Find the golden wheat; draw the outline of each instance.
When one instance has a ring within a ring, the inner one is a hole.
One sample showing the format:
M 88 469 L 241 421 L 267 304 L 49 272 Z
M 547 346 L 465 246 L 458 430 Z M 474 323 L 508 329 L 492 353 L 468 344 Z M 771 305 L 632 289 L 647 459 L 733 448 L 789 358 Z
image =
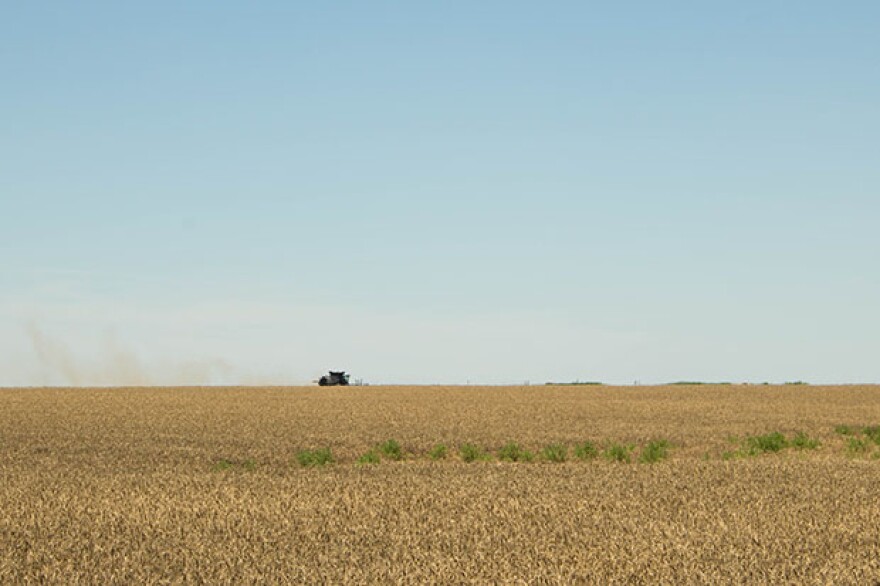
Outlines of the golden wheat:
M 425 387 L 162 389 L 0 389 L 0 583 L 498 583 L 789 583 L 868 584 L 880 581 L 880 447 L 853 454 L 836 426 L 880 425 L 880 387 Z M 654 437 L 669 440 L 671 459 L 657 464 L 618 464 L 601 459 L 560 463 L 463 462 L 456 454 L 459 445 L 470 442 L 494 454 L 510 440 L 536 452 L 552 442 L 571 447 L 584 441 L 641 445 Z M 723 460 L 744 436 L 776 431 L 790 436 L 799 430 L 823 442 L 819 449 Z M 405 459 L 371 466 L 356 465 L 357 457 L 391 437 L 400 442 Z M 336 464 L 305 469 L 296 463 L 299 450 L 331 447 Z M 434 462 L 427 455 L 437 443 L 449 446 L 449 458 Z

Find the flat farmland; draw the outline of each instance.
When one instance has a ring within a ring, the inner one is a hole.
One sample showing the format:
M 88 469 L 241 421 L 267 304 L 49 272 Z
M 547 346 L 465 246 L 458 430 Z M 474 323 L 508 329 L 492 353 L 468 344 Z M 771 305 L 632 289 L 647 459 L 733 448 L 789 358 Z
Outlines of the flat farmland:
M 880 386 L 718 386 L 653 387 L 567 386 L 495 387 L 0 389 L 0 583 L 168 584 L 177 583 L 694 583 L 880 584 Z

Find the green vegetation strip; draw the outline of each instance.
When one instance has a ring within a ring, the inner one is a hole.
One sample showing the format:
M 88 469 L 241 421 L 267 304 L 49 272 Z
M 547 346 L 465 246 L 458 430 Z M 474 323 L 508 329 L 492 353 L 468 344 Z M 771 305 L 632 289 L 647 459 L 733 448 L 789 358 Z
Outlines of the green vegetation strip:
M 252 459 L 240 460 L 221 458 L 215 462 L 213 469 L 216 471 L 243 471 L 250 472 L 256 470 L 256 462 Z
M 309 467 L 322 466 L 333 463 L 334 461 L 330 448 L 321 448 L 313 450 L 301 450 L 296 455 L 297 462 L 303 467 Z
M 459 452 L 461 459 L 465 462 L 485 461 L 491 459 L 491 455 L 475 444 L 465 443 L 459 447 Z
M 652 440 L 644 447 L 640 455 L 640 461 L 644 463 L 655 463 L 663 460 L 667 458 L 669 445 L 667 441 L 661 439 L 659 440 Z
M 672 444 L 666 439 L 659 438 L 650 440 L 640 446 L 630 443 L 609 442 L 600 444 L 587 440 L 572 446 L 562 443 L 547 444 L 536 454 L 513 440 L 498 448 L 494 453 L 475 443 L 463 443 L 458 446 L 457 454 L 460 461 L 467 463 L 496 460 L 503 462 L 528 463 L 538 461 L 553 463 L 563 463 L 570 460 L 591 461 L 601 457 L 609 462 L 627 464 L 635 460 L 644 464 L 653 464 L 669 459 Z M 778 431 L 759 435 L 752 435 L 743 437 L 727 436 L 726 442 L 738 445 L 738 449 L 722 452 L 721 459 L 728 460 L 779 453 L 788 449 L 803 451 L 818 450 L 822 445 L 819 439 L 800 431 L 788 436 Z M 834 427 L 834 433 L 842 437 L 844 452 L 851 457 L 866 456 L 880 460 L 880 440 L 880 425 L 858 426 L 840 424 Z M 378 465 L 382 460 L 403 461 L 407 456 L 399 442 L 391 438 L 360 455 L 354 462 L 358 465 Z M 296 452 L 296 462 L 303 468 L 319 467 L 335 463 L 331 448 L 308 449 Z M 258 466 L 253 459 L 241 460 L 223 458 L 213 461 L 214 471 L 254 471 Z M 450 451 L 446 444 L 440 443 L 435 445 L 424 455 L 432 461 L 447 460 L 450 456 Z M 702 460 L 711 460 L 708 450 Z M 419 454 L 410 453 L 410 457 L 419 459 Z
M 379 454 L 374 450 L 370 450 L 358 458 L 356 462 L 359 465 L 374 465 L 379 464 L 380 460 Z
M 499 450 L 498 457 L 501 461 L 517 462 L 521 461 L 530 462 L 534 460 L 534 454 L 522 448 L 516 442 L 509 442 Z
M 816 438 L 811 437 L 801 431 L 788 438 L 780 432 L 773 432 L 762 435 L 747 436 L 740 442 L 741 446 L 739 450 L 724 452 L 722 459 L 727 460 L 778 453 L 786 449 L 791 448 L 801 451 L 818 449 L 822 443 Z M 727 439 L 732 442 L 737 442 L 736 437 Z M 836 429 L 837 433 L 841 432 Z
M 615 443 L 613 443 L 608 445 L 603 453 L 603 455 L 608 461 L 620 463 L 629 463 L 631 460 L 631 454 L 634 448 L 634 445 L 626 445 Z
M 403 459 L 403 453 L 401 445 L 395 439 L 389 439 L 378 446 L 379 452 L 387 459 L 395 461 L 399 461 Z
M 599 452 L 594 443 L 590 441 L 586 441 L 574 447 L 574 453 L 575 457 L 581 460 L 593 460 L 598 456 Z

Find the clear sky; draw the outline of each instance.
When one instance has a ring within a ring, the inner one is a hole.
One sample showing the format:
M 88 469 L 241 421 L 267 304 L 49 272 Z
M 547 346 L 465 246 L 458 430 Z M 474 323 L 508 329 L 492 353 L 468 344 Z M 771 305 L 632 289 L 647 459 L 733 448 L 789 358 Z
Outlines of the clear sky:
M 680 380 L 880 382 L 880 1 L 605 2 L 211 2 L 4 2 L 0 14 L 0 385 L 171 383 L 307 383 L 332 367 L 374 383 L 506 383 L 585 380 L 632 384 Z

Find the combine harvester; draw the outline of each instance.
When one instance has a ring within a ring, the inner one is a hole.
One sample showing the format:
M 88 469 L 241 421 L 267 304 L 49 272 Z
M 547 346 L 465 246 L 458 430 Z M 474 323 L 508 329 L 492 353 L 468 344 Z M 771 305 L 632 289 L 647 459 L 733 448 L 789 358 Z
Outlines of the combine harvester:
M 328 375 L 322 376 L 318 381 L 319 386 L 349 386 L 349 376 L 343 371 L 330 371 Z

